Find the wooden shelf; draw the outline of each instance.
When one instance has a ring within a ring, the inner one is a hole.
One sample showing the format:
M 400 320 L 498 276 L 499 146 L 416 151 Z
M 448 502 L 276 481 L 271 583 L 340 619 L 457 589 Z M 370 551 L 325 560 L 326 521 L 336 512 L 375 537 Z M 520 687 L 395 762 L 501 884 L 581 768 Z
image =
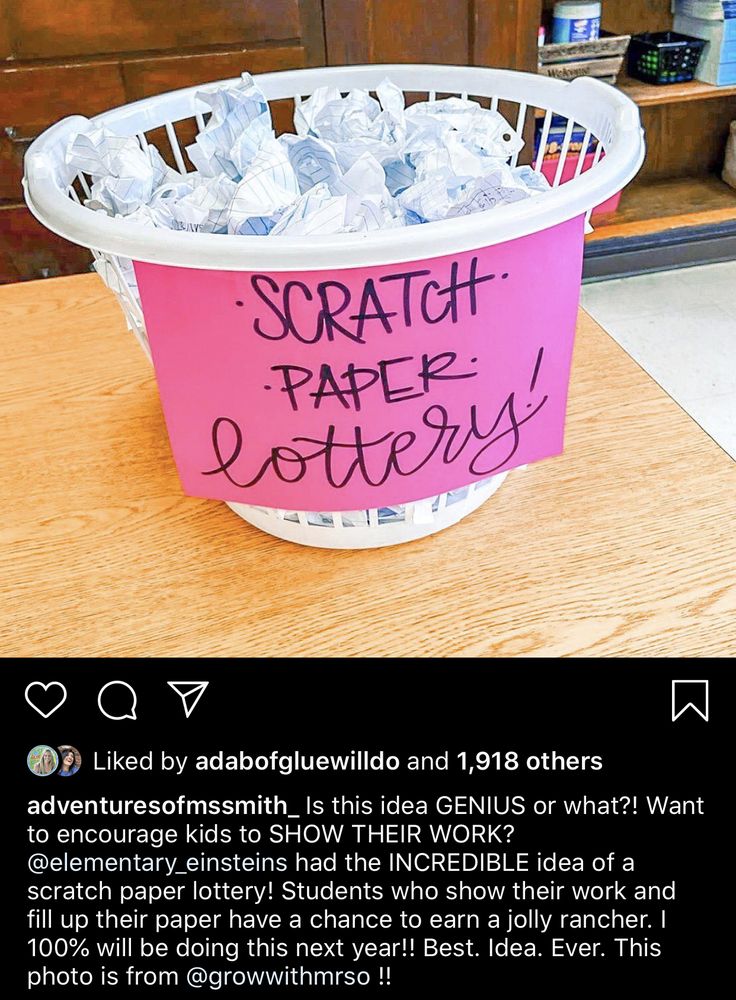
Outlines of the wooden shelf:
M 620 78 L 616 86 L 640 106 L 650 106 L 726 97 L 736 95 L 736 85 L 718 87 L 695 80 L 687 82 L 657 86 L 624 76 Z
M 593 220 L 594 232 L 586 238 L 591 241 L 647 235 L 669 229 L 722 223 L 736 219 L 736 191 L 712 174 L 703 176 L 680 178 L 632 185 L 623 192 L 619 209 L 614 215 Z
M 658 86 L 633 79 L 625 75 L 620 75 L 615 86 L 641 107 L 648 107 L 736 96 L 736 85 L 722 86 L 718 87 L 697 80 L 675 84 Z M 542 118 L 545 114 L 545 109 L 535 108 L 535 118 Z

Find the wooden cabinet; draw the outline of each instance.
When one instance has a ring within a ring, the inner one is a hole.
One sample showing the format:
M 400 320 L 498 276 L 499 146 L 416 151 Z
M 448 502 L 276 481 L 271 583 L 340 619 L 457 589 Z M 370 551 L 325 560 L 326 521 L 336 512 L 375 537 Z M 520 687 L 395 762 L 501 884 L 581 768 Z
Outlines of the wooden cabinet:
M 162 0 L 75 0 L 71 8 L 45 0 L 25 0 L 21 3 L 11 1 L 8 12 L 12 55 L 19 59 L 54 59 L 81 56 L 89 57 L 137 51 L 195 50 L 199 48 L 300 39 L 303 33 L 302 19 L 299 0 L 188 0 L 184 3 L 172 4 Z
M 240 74 L 244 69 L 256 73 L 325 63 L 323 19 L 320 0 L 190 0 L 178 5 L 161 0 L 75 0 L 71 7 L 52 0 L 0 0 L 0 153 L 0 283 L 77 272 L 89 267 L 91 253 L 51 234 L 34 220 L 23 204 L 20 185 L 23 155 L 30 141 L 55 120 L 71 114 L 93 115 L 112 107 L 156 93 Z
M 542 0 L 444 0 L 435 4 L 422 0 L 324 0 L 326 51 L 329 64 L 432 62 L 467 65 L 482 65 L 536 71 L 537 36 Z
M 423 0 L 189 0 L 179 5 L 163 0 L 74 0 L 72 8 L 51 0 L 0 0 L 0 169 L 0 283 L 77 272 L 89 266 L 90 253 L 55 236 L 36 223 L 23 204 L 20 186 L 23 155 L 30 141 L 52 122 L 73 113 L 91 116 L 112 107 L 156 93 L 233 76 L 247 70 L 255 73 L 315 65 L 372 62 L 438 62 L 536 69 L 536 33 L 542 0 L 448 0 L 431 4 Z

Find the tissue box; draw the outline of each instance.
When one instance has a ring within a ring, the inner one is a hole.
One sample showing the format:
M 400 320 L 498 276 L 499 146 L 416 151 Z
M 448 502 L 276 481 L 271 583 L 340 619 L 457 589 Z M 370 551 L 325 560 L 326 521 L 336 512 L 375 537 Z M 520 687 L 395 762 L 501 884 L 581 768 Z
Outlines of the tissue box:
M 677 12 L 674 21 L 674 30 L 705 40 L 707 43 L 699 62 L 695 75 L 698 80 L 718 86 L 736 85 L 736 17 L 725 17 L 721 20 L 700 18 Z
M 673 13 L 687 15 L 697 18 L 706 20 L 710 19 L 720 21 L 732 17 L 736 17 L 736 0 L 674 0 Z
M 549 130 L 542 163 L 541 172 L 551 185 L 556 175 L 567 122 L 564 117 L 553 116 Z M 577 127 L 571 134 L 567 155 L 560 179 L 561 185 L 574 178 L 586 131 L 581 127 Z M 620 191 L 593 208 L 591 217 L 593 221 L 602 216 L 617 212 L 621 196 Z M 583 163 L 582 172 L 589 170 L 593 164 L 597 143 L 594 139 L 589 145 Z M 535 137 L 535 162 L 539 151 L 542 129 L 541 119 L 537 125 Z
M 591 218 L 593 222 L 603 216 L 610 216 L 618 210 L 622 192 L 618 192 L 600 204 L 594 207 L 591 214 Z M 567 155 L 559 183 L 563 184 L 574 177 L 578 159 L 578 152 Z M 542 173 L 551 184 L 555 177 L 558 167 L 559 157 L 545 157 L 542 163 Z M 585 157 L 582 172 L 586 171 L 592 167 L 595 153 L 590 151 Z

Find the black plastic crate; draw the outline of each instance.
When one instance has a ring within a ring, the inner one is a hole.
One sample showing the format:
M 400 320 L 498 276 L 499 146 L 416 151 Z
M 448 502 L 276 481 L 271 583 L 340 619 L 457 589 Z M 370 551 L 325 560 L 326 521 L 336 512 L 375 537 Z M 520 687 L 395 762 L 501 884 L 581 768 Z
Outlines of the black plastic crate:
M 632 36 L 628 52 L 628 70 L 629 76 L 651 83 L 661 85 L 693 80 L 705 42 L 701 39 L 671 31 L 664 32 L 649 32 Z

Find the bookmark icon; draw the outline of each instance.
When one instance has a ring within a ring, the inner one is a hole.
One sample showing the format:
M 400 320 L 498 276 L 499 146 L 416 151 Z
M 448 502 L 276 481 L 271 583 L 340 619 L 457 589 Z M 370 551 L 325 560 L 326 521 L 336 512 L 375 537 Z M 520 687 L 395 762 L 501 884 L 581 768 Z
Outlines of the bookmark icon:
M 671 712 L 672 722 L 676 721 L 689 709 L 699 716 L 707 723 L 709 719 L 709 681 L 705 679 L 673 680 L 671 690 Z
M 185 717 L 189 718 L 197 705 L 210 681 L 168 681 L 168 685 L 181 697 L 184 709 Z

